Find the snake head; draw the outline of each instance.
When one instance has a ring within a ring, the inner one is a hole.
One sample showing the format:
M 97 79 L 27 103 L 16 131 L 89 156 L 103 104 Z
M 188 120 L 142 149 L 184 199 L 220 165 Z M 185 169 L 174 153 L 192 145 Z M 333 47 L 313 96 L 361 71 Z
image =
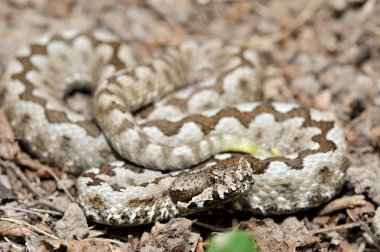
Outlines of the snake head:
M 193 171 L 189 173 L 181 173 L 178 177 L 172 184 L 170 191 L 170 196 L 180 209 L 199 209 L 204 208 L 206 209 L 212 206 L 227 202 L 235 199 L 245 193 L 248 192 L 253 184 L 253 171 L 249 162 L 242 158 L 237 162 L 219 166 L 221 165 L 212 165 L 202 169 Z

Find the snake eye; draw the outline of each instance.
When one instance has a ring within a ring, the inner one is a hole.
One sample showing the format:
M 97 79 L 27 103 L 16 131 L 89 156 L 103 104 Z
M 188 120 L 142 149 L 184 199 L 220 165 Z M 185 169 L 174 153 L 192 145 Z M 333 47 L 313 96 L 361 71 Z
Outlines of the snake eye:
M 117 218 L 114 216 L 110 215 L 107 219 L 107 224 L 112 225 L 117 225 L 119 223 L 118 218 Z M 124 214 L 123 217 L 125 217 Z

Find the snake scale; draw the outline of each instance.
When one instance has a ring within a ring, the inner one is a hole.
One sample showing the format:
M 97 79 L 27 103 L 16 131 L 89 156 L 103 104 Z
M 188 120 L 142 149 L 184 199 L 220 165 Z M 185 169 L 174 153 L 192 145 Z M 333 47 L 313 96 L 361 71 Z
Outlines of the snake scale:
M 80 33 L 70 31 L 44 36 L 20 50 L 9 64 L 2 83 L 5 88 L 3 106 L 17 137 L 25 148 L 42 161 L 78 174 L 84 172 L 77 180 L 78 201 L 89 218 L 97 222 L 112 225 L 136 225 L 188 214 L 230 202 L 233 208 L 267 215 L 290 213 L 317 206 L 330 199 L 340 190 L 345 172 L 347 147 L 343 131 L 330 117 L 320 111 L 296 104 L 257 102 L 260 98 L 262 72 L 256 52 L 251 49 L 225 43 L 215 39 L 195 38 L 182 41 L 176 45 L 163 46 L 138 56 L 141 44 L 122 40 L 111 34 L 99 31 Z M 79 89 L 92 93 L 95 120 L 69 108 L 66 101 L 68 96 Z

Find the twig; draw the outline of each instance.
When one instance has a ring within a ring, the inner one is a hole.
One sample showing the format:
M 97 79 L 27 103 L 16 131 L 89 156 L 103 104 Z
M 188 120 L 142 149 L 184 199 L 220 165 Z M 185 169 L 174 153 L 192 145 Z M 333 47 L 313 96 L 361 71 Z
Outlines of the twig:
M 2 238 L 7 242 L 11 244 L 11 246 L 13 246 L 17 248 L 18 249 L 20 249 L 17 251 L 25 251 L 25 246 L 20 246 L 20 245 L 15 243 L 5 236 Z M 9 251 L 15 251 L 11 249 L 13 248 L 9 248 Z
M 45 214 L 49 214 L 57 216 L 62 216 L 63 214 L 62 212 L 58 211 L 44 209 L 34 208 L 29 208 L 29 210 L 39 213 Z
M 74 198 L 66 187 L 62 184 L 60 180 L 52 170 L 48 167 L 47 166 L 46 171 L 47 173 L 53 177 L 56 182 L 58 186 L 58 188 L 62 189 L 66 194 L 72 202 L 75 202 L 75 199 Z
M 362 226 L 362 223 L 358 222 L 353 222 L 355 223 L 349 223 L 332 227 L 323 228 L 314 230 L 309 230 L 308 232 L 312 234 L 322 233 L 326 233 L 328 232 L 342 230 L 349 229 Z
M 37 205 L 43 205 L 55 210 L 57 212 L 61 213 L 62 216 L 64 212 L 65 211 L 63 211 L 54 205 L 49 201 L 45 199 L 39 199 L 36 201 L 32 204 L 30 204 L 34 206 Z
M 50 210 L 35 208 L 31 208 L 27 209 L 15 207 L 10 207 L 0 206 L 0 209 L 5 210 L 12 210 L 29 213 L 34 214 L 42 218 L 43 218 L 47 217 L 43 214 L 49 214 L 57 216 L 62 216 L 63 214 L 62 212 Z
M 43 219 L 46 217 L 46 216 L 40 213 L 35 212 L 31 210 L 15 207 L 10 207 L 0 206 L 0 210 L 13 210 L 21 212 L 24 212 L 37 215 L 38 216 Z

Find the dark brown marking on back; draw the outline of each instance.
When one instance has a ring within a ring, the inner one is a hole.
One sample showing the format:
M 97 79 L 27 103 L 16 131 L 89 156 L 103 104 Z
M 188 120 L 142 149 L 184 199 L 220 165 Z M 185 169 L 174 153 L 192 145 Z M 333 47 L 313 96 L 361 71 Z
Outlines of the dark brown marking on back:
M 92 181 L 91 182 L 87 182 L 86 186 L 99 186 L 102 182 L 106 182 L 105 181 L 101 179 L 97 176 L 98 175 L 93 173 L 87 172 L 82 175 L 82 177 L 86 177 L 92 179 Z

